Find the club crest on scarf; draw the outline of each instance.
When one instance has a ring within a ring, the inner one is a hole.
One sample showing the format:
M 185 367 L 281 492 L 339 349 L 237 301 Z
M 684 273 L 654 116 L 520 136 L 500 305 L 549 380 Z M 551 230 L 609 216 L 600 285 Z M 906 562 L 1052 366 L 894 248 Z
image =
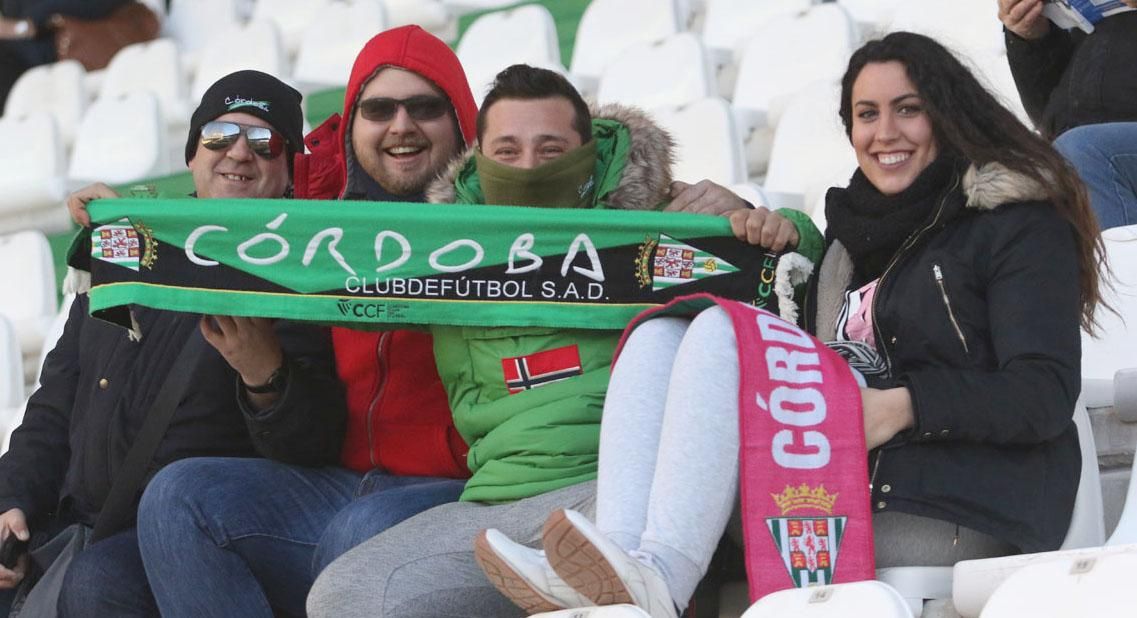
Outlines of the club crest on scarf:
M 703 278 L 739 272 L 739 268 L 711 253 L 689 245 L 663 234 L 657 234 L 654 238 L 648 237 L 641 246 L 637 261 L 636 276 L 641 287 L 651 286 L 654 292 L 675 286 L 691 283 Z
M 795 586 L 824 585 L 832 583 L 840 544 L 847 521 L 845 516 L 833 516 L 833 509 L 839 495 L 827 492 L 823 485 L 812 487 L 804 483 L 795 488 L 788 485 L 781 494 L 770 494 L 783 516 L 766 518 L 766 522 Z M 801 511 L 806 512 L 792 518 L 786 515 Z
M 137 272 L 140 267 L 152 268 L 157 258 L 152 232 L 143 223 L 133 224 L 127 219 L 122 219 L 115 224 L 101 226 L 91 232 L 91 258 L 119 265 Z

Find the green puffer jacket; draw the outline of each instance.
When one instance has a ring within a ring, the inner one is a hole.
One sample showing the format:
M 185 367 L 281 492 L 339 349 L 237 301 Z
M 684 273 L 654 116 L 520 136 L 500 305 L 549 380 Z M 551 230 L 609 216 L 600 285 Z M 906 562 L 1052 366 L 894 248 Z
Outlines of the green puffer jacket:
M 472 473 L 461 500 L 506 503 L 596 478 L 600 422 L 614 351 L 622 331 L 517 327 L 469 327 L 433 326 L 432 330 L 437 367 L 449 395 L 455 425 L 470 447 L 468 465 Z M 666 204 L 670 180 L 672 139 L 641 111 L 617 105 L 607 105 L 593 111 L 593 134 L 597 144 L 595 208 L 655 211 Z M 428 188 L 427 201 L 435 203 L 485 203 L 471 150 Z M 821 238 L 807 217 L 789 214 L 801 232 L 806 257 L 813 261 L 820 257 Z M 552 378 L 536 388 L 524 388 L 543 377 Z

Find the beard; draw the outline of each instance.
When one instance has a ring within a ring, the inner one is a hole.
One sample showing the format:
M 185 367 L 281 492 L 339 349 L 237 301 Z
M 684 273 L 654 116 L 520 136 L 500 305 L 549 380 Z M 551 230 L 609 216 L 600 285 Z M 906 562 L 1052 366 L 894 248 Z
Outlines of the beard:
M 386 191 L 395 195 L 408 195 L 423 192 L 429 183 L 442 171 L 448 160 L 434 161 L 427 153 L 427 164 L 417 169 L 403 170 L 385 158 L 385 149 L 397 146 L 410 146 L 431 149 L 433 144 L 421 140 L 406 139 L 391 143 L 382 144 L 379 148 L 362 152 L 356 151 L 355 156 L 362 169 Z
M 362 164 L 365 170 L 384 190 L 396 195 L 406 195 L 423 192 L 430 181 L 434 179 L 440 170 L 427 168 L 416 172 L 407 172 L 391 170 L 380 164 L 375 170 L 369 170 L 366 164 Z

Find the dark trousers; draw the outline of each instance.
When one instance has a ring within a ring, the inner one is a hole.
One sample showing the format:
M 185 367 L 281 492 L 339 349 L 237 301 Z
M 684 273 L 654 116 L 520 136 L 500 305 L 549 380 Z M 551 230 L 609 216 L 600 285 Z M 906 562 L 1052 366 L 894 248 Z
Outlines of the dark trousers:
M 67 571 L 59 601 L 60 616 L 64 618 L 100 616 L 135 617 L 157 617 L 159 613 L 148 583 L 141 557 L 135 528 L 131 528 L 90 545 L 77 555 Z

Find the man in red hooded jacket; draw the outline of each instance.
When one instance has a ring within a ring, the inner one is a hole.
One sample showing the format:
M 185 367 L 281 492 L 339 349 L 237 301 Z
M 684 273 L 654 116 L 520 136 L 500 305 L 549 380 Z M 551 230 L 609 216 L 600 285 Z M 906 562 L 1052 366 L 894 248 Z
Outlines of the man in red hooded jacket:
M 431 337 L 425 333 L 398 330 L 375 333 L 338 328 L 332 330 L 337 372 L 346 390 L 346 410 L 331 403 L 324 409 L 301 409 L 289 404 L 309 386 L 303 367 L 294 367 L 265 384 L 279 393 L 275 403 L 261 410 L 242 396 L 242 410 L 266 429 L 251 437 L 264 459 L 198 458 L 166 469 L 152 480 L 139 511 L 139 541 L 158 604 L 164 616 L 304 614 L 304 599 L 316 574 L 340 554 L 409 516 L 458 497 L 467 478 L 466 445 L 455 430 L 433 358 Z M 425 185 L 474 140 L 476 107 L 459 60 L 445 43 L 415 25 L 382 32 L 367 43 L 356 59 L 347 88 L 343 118 L 335 114 L 305 138 L 311 154 L 296 156 L 293 193 L 298 198 L 422 202 Z

